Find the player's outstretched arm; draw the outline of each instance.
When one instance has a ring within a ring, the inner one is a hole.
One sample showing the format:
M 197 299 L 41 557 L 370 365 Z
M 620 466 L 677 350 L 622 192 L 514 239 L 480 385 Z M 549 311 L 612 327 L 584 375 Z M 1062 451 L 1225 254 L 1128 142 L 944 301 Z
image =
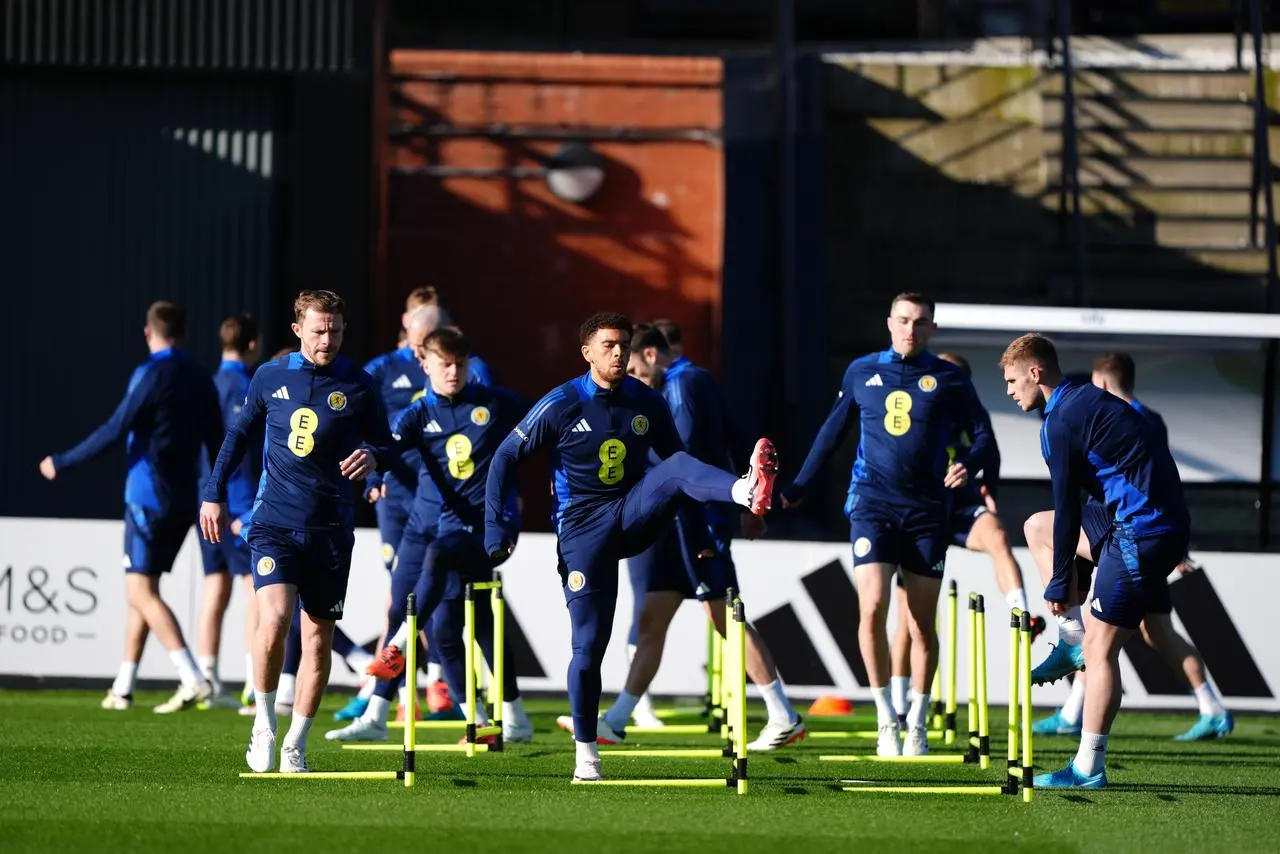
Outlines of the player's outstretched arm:
M 1081 523 L 1080 495 L 1081 489 L 1072 460 L 1073 442 L 1070 429 L 1059 420 L 1052 420 L 1045 423 L 1045 438 L 1051 478 L 1054 506 L 1052 577 L 1044 592 L 1045 602 L 1073 605 L 1078 595 L 1072 582 L 1076 549 L 1079 540 Z
M 123 439 L 148 406 L 154 385 L 154 375 L 144 366 L 136 370 L 131 379 L 125 395 L 108 420 L 77 445 L 68 451 L 51 455 L 46 461 L 55 473 L 90 460 Z M 42 464 L 42 471 L 47 467 Z
M 963 463 L 970 479 L 980 471 L 985 473 L 993 462 L 997 470 L 999 465 L 998 452 L 989 414 L 982 404 L 971 382 L 964 378 L 958 417 L 958 422 L 971 438 L 971 443 L 967 453 L 959 462 Z
M 791 484 L 782 493 L 783 505 L 788 506 L 799 504 L 812 480 L 847 436 L 858 407 L 854 399 L 854 385 L 857 375 L 856 362 L 848 368 L 837 396 L 824 422 L 804 463 Z

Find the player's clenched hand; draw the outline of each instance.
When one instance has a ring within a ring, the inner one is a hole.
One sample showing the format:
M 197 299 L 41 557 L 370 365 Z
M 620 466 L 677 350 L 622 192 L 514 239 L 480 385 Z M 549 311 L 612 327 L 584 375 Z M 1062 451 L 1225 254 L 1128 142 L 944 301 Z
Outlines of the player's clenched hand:
M 340 469 L 343 475 L 352 481 L 360 480 L 364 478 L 375 469 L 376 463 L 374 455 L 364 448 L 357 448 L 352 454 L 340 463 Z
M 51 456 L 47 456 L 39 463 L 39 469 L 42 475 L 49 481 L 53 481 L 56 476 L 56 469 Z
M 503 563 L 510 557 L 514 550 L 514 545 L 507 542 L 503 542 L 496 548 L 489 553 L 490 562 L 493 567 L 497 567 Z
M 767 527 L 764 517 L 757 516 L 748 512 L 741 515 L 741 527 L 744 538 L 751 540 L 759 539 L 766 533 Z
M 215 544 L 221 541 L 222 532 L 226 524 L 226 518 L 227 512 L 225 503 L 204 501 L 201 506 L 199 517 L 199 523 L 202 534 L 207 541 Z
M 944 479 L 944 486 L 948 488 L 955 488 L 962 487 L 968 482 L 968 473 L 964 463 L 953 463 L 949 468 Z
M 243 528 L 243 524 L 240 518 L 233 518 L 229 526 L 229 530 L 234 537 L 239 537 Z
M 368 490 L 366 496 L 369 503 L 375 503 L 385 497 L 385 487 L 373 487 Z

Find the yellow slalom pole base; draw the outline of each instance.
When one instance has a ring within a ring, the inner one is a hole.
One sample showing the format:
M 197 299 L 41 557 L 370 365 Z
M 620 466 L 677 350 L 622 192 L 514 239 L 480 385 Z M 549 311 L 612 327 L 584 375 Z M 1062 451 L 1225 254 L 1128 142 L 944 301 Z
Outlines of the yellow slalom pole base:
M 584 781 L 574 781 L 575 785 L 587 786 L 642 787 L 656 788 L 660 787 L 681 788 L 727 788 L 729 783 L 723 778 L 689 779 L 670 778 L 672 779 L 619 779 L 601 780 L 592 782 Z
M 809 731 L 806 737 L 813 739 L 874 739 L 878 737 L 878 730 L 854 730 L 852 731 Z M 931 739 L 942 738 L 943 730 L 927 730 L 927 737 Z
M 466 744 L 417 744 L 411 749 L 415 752 L 464 752 L 467 748 Z M 395 751 L 403 751 L 404 749 L 401 745 L 381 744 L 344 744 L 342 749 L 347 750 L 384 752 Z M 488 744 L 476 744 L 475 749 L 479 751 L 487 751 Z
M 413 727 L 417 730 L 465 730 L 466 726 L 466 720 L 445 720 L 443 721 L 416 721 Z M 389 729 L 404 729 L 406 725 L 404 721 L 393 721 L 386 724 Z
M 392 771 L 351 771 L 347 772 L 318 772 L 296 773 L 272 772 L 259 773 L 247 772 L 238 774 L 241 779 L 264 779 L 314 780 L 397 780 L 402 778 L 402 772 Z M 403 752 L 403 747 L 398 745 L 394 748 Z
M 502 732 L 502 728 L 499 726 L 492 726 L 479 726 L 476 730 L 476 738 L 481 738 L 489 736 L 496 736 Z
M 720 726 L 710 726 L 706 724 L 680 724 L 657 727 L 641 726 L 627 726 L 624 731 L 628 734 L 653 735 L 681 735 L 714 734 L 719 731 Z
M 881 793 L 931 795 L 1004 795 L 1004 789 L 998 786 L 919 786 L 915 787 L 903 786 L 847 786 L 842 788 L 843 792 Z
M 873 754 L 831 754 L 818 756 L 819 761 L 846 762 L 899 763 L 908 764 L 964 764 L 966 757 L 962 754 L 949 754 L 914 756 L 880 756 Z
M 704 749 L 676 749 L 603 749 L 599 751 L 600 755 L 608 755 L 647 758 L 659 757 L 666 758 L 697 758 L 701 759 L 722 758 L 726 755 L 723 748 L 714 749 L 710 748 Z

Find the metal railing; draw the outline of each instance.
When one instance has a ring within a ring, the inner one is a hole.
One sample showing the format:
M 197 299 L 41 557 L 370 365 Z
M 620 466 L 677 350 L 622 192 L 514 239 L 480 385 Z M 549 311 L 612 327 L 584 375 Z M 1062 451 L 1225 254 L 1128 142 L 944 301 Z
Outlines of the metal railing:
M 1062 116 L 1060 128 L 1060 146 L 1061 172 L 1059 179 L 1058 222 L 1059 242 L 1063 244 L 1070 242 L 1072 253 L 1072 303 L 1076 306 L 1087 306 L 1084 220 L 1080 197 L 1080 170 L 1074 77 L 1071 43 L 1071 0 L 1058 0 L 1055 4 L 1056 46 L 1052 34 L 1049 39 L 1047 53 L 1051 60 L 1056 57 L 1058 69 L 1062 76 Z

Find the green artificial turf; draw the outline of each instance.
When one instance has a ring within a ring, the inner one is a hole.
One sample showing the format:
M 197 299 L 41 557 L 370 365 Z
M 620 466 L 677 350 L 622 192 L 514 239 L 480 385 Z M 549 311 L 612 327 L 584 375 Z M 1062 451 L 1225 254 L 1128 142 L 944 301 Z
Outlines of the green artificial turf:
M 874 742 L 808 739 L 796 747 L 750 758 L 750 793 L 741 797 L 726 789 L 633 789 L 572 786 L 573 744 L 553 723 L 565 703 L 530 703 L 538 735 L 533 743 L 469 760 L 460 755 L 418 754 L 417 787 L 407 791 L 398 781 L 241 781 L 250 720 L 224 710 L 157 716 L 149 709 L 164 697 L 142 694 L 137 709 L 123 713 L 98 710 L 99 694 L 80 692 L 0 692 L 0 850 L 7 852 L 258 852 L 510 852 L 752 852 L 821 851 L 1016 852 L 1132 852 L 1139 853 L 1280 851 L 1280 718 L 1240 717 L 1232 737 L 1194 745 L 1171 742 L 1193 716 L 1121 713 L 1109 755 L 1109 789 L 1083 792 L 1038 791 L 1030 805 L 1019 798 L 851 794 L 839 791 L 841 778 L 895 783 L 972 784 L 1000 782 L 1004 765 L 1004 718 L 992 710 L 992 769 L 963 766 L 848 765 L 818 762 L 819 753 L 874 750 Z M 312 770 L 397 769 L 399 755 L 349 752 L 322 738 L 344 696 L 326 700 L 308 743 Z M 712 777 L 727 773 L 727 760 L 605 758 L 606 777 Z M 1074 738 L 1038 737 L 1035 756 L 1038 771 L 1057 769 L 1074 753 Z M 709 736 L 632 736 L 646 747 L 708 745 Z M 835 729 L 850 725 L 846 720 L 821 719 L 812 728 Z M 421 741 L 449 740 L 437 732 L 420 736 Z

